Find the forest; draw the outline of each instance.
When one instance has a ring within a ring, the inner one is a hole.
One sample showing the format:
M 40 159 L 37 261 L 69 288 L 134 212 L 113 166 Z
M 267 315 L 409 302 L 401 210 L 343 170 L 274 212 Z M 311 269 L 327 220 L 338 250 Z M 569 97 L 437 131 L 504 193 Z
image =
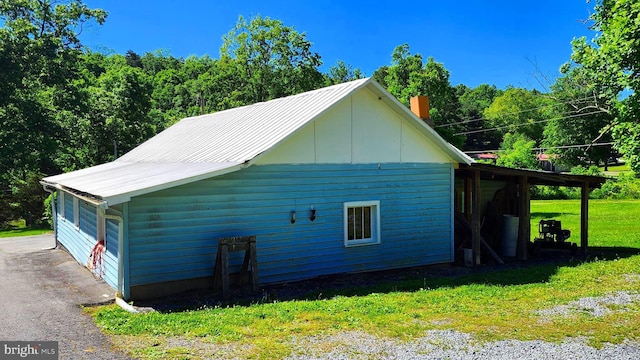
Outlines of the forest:
M 133 48 L 124 54 L 104 53 L 90 50 L 80 42 L 79 31 L 85 23 L 103 24 L 108 18 L 107 10 L 90 8 L 80 0 L 63 1 L 41 0 L 5 0 L 0 3 L 0 168 L 0 226 L 22 218 L 28 226 L 42 223 L 46 195 L 38 181 L 45 176 L 71 171 L 111 161 L 182 118 L 260 102 L 369 76 L 374 78 L 406 106 L 411 96 L 426 95 L 430 98 L 431 114 L 435 129 L 452 144 L 469 153 L 495 153 L 497 165 L 538 169 L 536 154 L 544 152 L 566 167 L 598 165 L 607 166 L 612 159 L 624 158 L 636 175 L 640 173 L 640 129 L 638 91 L 640 83 L 640 3 L 633 0 L 598 0 L 589 25 L 594 33 L 594 39 L 578 38 L 573 41 L 573 54 L 561 67 L 559 77 L 552 79 L 541 76 L 539 80 L 544 91 L 513 87 L 502 89 L 488 83 L 475 87 L 451 84 L 449 72 L 442 62 L 411 51 L 410 44 L 400 44 L 391 52 L 389 63 L 383 64 L 372 74 L 365 74 L 356 66 L 339 61 L 322 72 L 322 56 L 314 51 L 312 39 L 279 20 L 258 15 L 250 18 L 240 17 L 234 27 L 224 35 L 219 57 L 175 57 L 163 50 L 139 54 Z

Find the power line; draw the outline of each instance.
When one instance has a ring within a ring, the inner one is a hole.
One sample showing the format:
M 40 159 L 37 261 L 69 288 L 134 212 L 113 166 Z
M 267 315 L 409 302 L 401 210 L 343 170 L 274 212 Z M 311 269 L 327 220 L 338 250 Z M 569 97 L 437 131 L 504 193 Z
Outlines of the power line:
M 605 143 L 582 144 L 567 145 L 557 146 L 542 147 L 532 148 L 533 151 L 544 150 L 551 148 L 557 149 L 572 148 L 576 148 L 594 146 L 609 146 L 615 144 L 612 142 Z M 505 151 L 504 149 L 496 149 L 494 150 L 481 150 L 465 151 L 466 154 L 495 153 Z
M 606 143 L 600 143 L 586 144 L 572 145 L 552 146 L 544 147 L 532 148 L 532 150 L 544 150 L 552 148 L 555 149 L 577 148 L 583 147 L 596 146 L 609 146 L 615 144 L 612 142 L 608 142 Z
M 453 135 L 465 135 L 485 132 L 499 130 L 507 128 L 526 126 L 532 125 L 534 124 L 547 122 L 555 120 L 561 120 L 578 117 L 596 114 L 601 113 L 605 113 L 605 111 L 599 110 L 588 113 L 570 115 L 561 117 L 542 120 L 530 122 L 528 123 L 507 125 L 486 129 L 482 129 L 470 131 L 456 133 Z
M 540 109 L 548 107 L 554 107 L 571 103 L 584 101 L 586 100 L 590 100 L 592 96 L 588 96 L 581 99 L 573 100 L 546 105 L 540 106 L 541 107 L 527 109 L 516 112 L 506 113 L 502 113 L 496 114 L 500 116 L 511 115 L 515 115 Z M 434 127 L 447 127 L 462 124 L 466 124 L 479 121 L 488 120 L 483 117 L 453 123 L 441 124 Z

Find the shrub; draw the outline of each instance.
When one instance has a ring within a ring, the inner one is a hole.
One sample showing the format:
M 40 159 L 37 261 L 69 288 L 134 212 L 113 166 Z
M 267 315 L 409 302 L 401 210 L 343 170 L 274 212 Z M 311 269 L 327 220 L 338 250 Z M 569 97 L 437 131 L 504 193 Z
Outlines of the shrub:
M 640 199 L 640 178 L 638 178 L 632 173 L 621 173 L 618 178 L 609 179 L 598 189 L 594 189 L 590 194 L 590 198 L 595 199 Z M 538 200 L 569 199 L 580 199 L 582 189 L 558 186 L 533 186 L 531 192 L 531 199 Z M 595 166 L 587 168 L 580 166 L 575 166 L 571 172 L 573 174 L 582 175 L 603 176 L 602 172 Z
M 594 189 L 590 197 L 598 199 L 640 199 L 640 179 L 636 178 L 634 174 L 630 173 L 621 173 L 617 179 L 610 179 L 605 182 L 600 189 Z
M 53 200 L 54 202 L 55 200 L 55 193 L 52 193 L 44 199 L 44 207 L 43 222 L 46 222 L 52 229 L 53 227 L 53 215 L 51 205 Z

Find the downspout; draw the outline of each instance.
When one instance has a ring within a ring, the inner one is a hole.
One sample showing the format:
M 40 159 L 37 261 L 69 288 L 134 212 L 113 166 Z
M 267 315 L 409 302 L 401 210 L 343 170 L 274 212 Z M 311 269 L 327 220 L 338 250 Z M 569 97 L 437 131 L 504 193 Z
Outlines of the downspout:
M 124 232 L 124 221 L 122 216 L 106 214 L 106 210 L 108 206 L 106 202 L 103 202 L 99 208 L 102 216 L 106 219 L 118 221 L 119 225 L 118 226 L 119 230 L 118 239 L 118 260 L 117 291 L 116 298 L 123 298 L 125 293 L 124 288 Z M 106 228 L 105 230 L 105 236 L 106 234 Z
M 52 220 L 54 235 L 54 243 L 55 241 L 53 248 L 55 249 L 56 248 L 58 243 L 57 238 L 57 214 L 56 203 L 57 199 L 54 195 L 56 191 L 56 189 L 51 187 L 44 184 L 43 185 L 44 192 L 45 191 L 52 195 L 51 207 L 52 215 Z

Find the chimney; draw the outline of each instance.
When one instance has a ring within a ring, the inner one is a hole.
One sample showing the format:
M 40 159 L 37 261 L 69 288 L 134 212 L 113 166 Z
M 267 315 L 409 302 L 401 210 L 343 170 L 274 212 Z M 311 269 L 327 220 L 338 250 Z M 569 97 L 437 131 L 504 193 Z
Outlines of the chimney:
M 433 128 L 433 123 L 430 118 L 429 113 L 429 101 L 428 97 L 424 96 L 415 96 L 410 99 L 410 106 L 411 110 L 415 115 L 421 119 L 428 125 Z

